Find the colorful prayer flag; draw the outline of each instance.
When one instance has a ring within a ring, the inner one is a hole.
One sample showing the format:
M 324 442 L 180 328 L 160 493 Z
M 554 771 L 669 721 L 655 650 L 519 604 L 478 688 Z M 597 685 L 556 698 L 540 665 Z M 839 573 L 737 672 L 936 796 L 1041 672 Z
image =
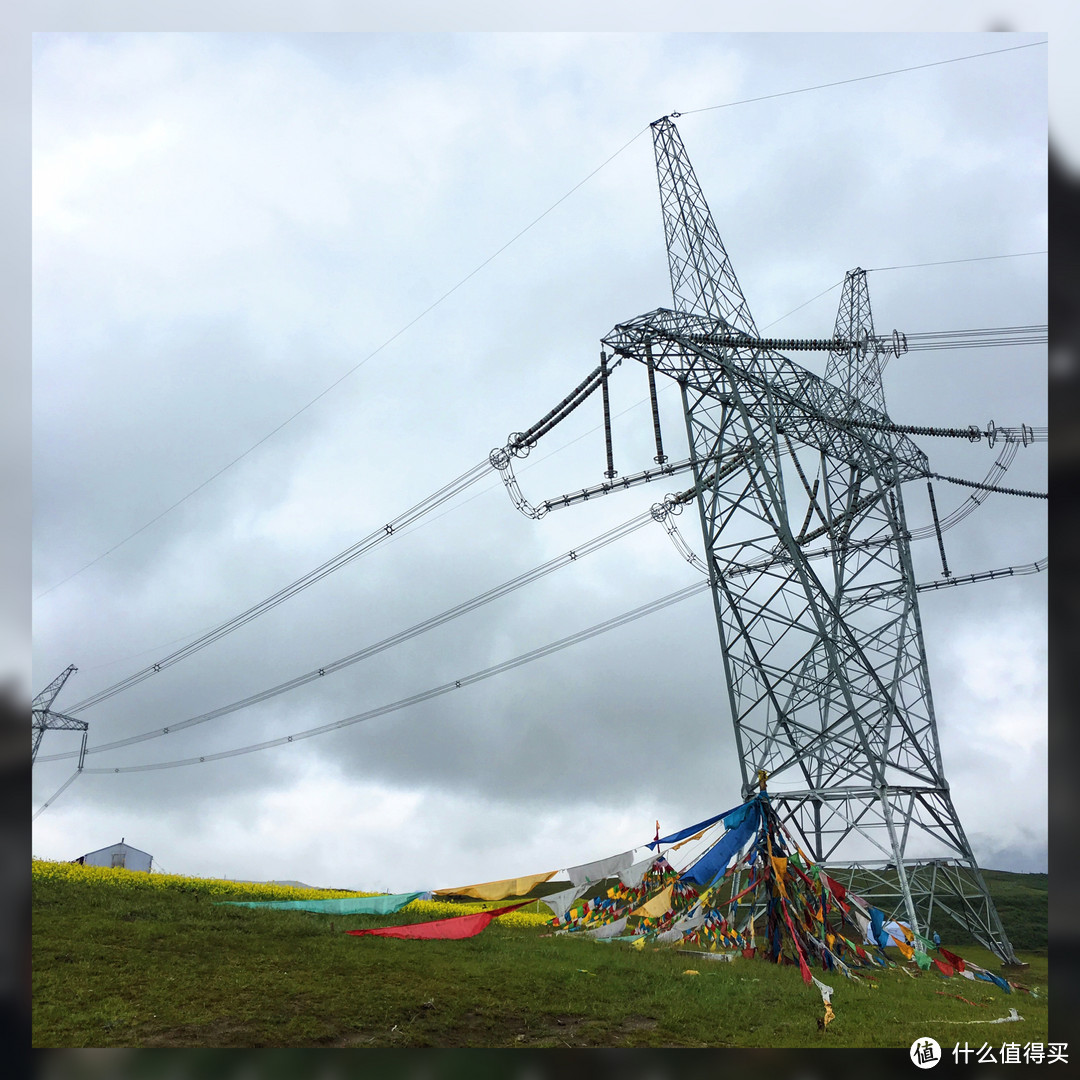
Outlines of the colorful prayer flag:
M 523 901 L 521 903 L 477 913 L 418 923 L 413 923 L 395 926 L 345 931 L 350 936 L 381 936 L 408 939 L 440 939 L 455 940 L 475 936 L 484 930 L 493 919 L 505 913 L 527 906 L 532 901 Z

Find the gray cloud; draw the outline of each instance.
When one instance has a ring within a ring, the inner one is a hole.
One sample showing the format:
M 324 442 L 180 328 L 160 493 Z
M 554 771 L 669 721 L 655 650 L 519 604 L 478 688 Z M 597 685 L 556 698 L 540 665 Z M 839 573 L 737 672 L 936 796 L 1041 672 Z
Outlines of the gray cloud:
M 272 593 L 450 480 L 553 406 L 596 362 L 600 336 L 618 321 L 670 302 L 649 136 L 637 140 L 418 323 L 392 337 L 660 114 L 683 108 L 680 129 L 759 325 L 767 325 L 842 278 L 845 270 L 1045 249 L 1045 50 L 1037 49 L 707 113 L 692 109 L 988 48 L 984 37 L 780 37 L 367 36 L 330 39 L 43 35 L 35 53 L 35 593 L 45 590 L 169 506 L 386 343 L 340 385 L 212 484 L 35 606 L 35 690 L 70 662 L 80 665 L 60 709 Z M 350 844 L 350 884 L 367 884 L 381 852 L 398 852 L 378 883 L 394 888 L 453 878 L 527 871 L 571 848 L 584 860 L 648 839 L 655 815 L 675 828 L 738 801 L 738 772 L 710 604 L 706 595 L 489 682 L 314 740 L 192 768 L 79 780 L 35 825 L 35 852 L 68 858 L 123 834 L 176 871 L 332 881 Z M 677 481 L 526 521 L 491 477 L 457 502 L 212 648 L 86 713 L 94 744 L 180 720 L 334 660 L 511 577 L 646 509 Z M 417 641 L 268 704 L 89 762 L 114 765 L 211 753 L 325 724 L 487 667 L 691 583 L 695 575 L 653 524 L 621 543 Z M 1031 639 L 1044 620 L 1045 584 L 1030 577 L 928 595 L 923 611 L 948 773 L 969 834 L 1027 870 L 1045 849 L 1045 821 L 1034 823 L 1021 845 L 1000 805 L 1045 791 L 1045 759 L 1014 755 L 1003 773 L 994 747 L 1045 737 L 1045 670 Z M 888 410 L 900 423 L 1046 423 L 1044 353 L 1033 349 L 909 354 L 886 369 Z M 1045 261 L 1037 257 L 871 273 L 878 330 L 954 329 L 1045 321 Z M 1044 504 L 995 496 L 945 539 L 956 574 L 1033 561 L 1046 553 Z M 518 473 L 533 501 L 599 481 L 604 467 L 598 404 L 589 403 L 542 443 Z M 650 465 L 652 453 L 643 371 L 620 368 L 612 382 L 617 468 L 625 474 Z M 938 471 L 980 479 L 996 455 L 983 445 L 923 440 Z M 831 332 L 836 290 L 777 324 L 778 334 Z M 1045 447 L 1021 450 L 1006 483 L 1045 490 Z M 662 394 L 668 452 L 683 455 L 676 394 Z M 69 761 L 35 769 L 38 804 L 67 778 Z M 921 579 L 941 574 L 933 541 L 914 553 Z M 924 492 L 911 490 L 909 518 L 930 520 Z M 968 494 L 937 485 L 946 508 Z M 993 709 L 996 745 L 977 722 Z M 696 546 L 694 514 L 679 523 Z

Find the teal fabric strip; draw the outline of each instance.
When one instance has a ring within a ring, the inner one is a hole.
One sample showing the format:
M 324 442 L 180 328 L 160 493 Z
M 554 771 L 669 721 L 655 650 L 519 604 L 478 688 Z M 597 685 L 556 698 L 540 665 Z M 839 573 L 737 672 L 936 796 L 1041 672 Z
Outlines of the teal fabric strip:
M 236 901 L 214 902 L 219 905 L 242 906 L 280 910 L 299 910 L 318 913 L 344 915 L 361 914 L 387 915 L 395 913 L 422 894 L 422 891 L 403 894 L 387 894 L 365 897 L 334 898 L 318 900 L 274 901 L 259 902 L 253 901 Z

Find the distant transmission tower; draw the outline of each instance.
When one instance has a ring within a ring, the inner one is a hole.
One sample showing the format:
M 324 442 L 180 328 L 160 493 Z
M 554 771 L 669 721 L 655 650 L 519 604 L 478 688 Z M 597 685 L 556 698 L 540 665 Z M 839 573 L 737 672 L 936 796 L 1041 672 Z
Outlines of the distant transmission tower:
M 1017 962 L 957 815 L 943 771 L 901 485 L 930 475 L 926 456 L 886 415 L 881 377 L 884 349 L 874 333 L 865 270 L 847 273 L 833 338 L 827 341 L 780 341 L 761 339 L 672 118 L 652 124 L 675 310 L 660 309 L 617 326 L 602 342 L 614 356 L 632 358 L 678 381 L 681 395 L 745 799 L 765 772 L 773 806 L 813 859 L 839 877 L 842 869 L 860 892 L 923 933 L 948 914 L 1008 964 Z M 800 348 L 830 351 L 824 379 L 780 354 Z
M 67 680 L 78 669 L 71 664 L 32 700 L 32 764 L 36 758 L 45 730 L 72 730 L 83 732 L 77 772 L 83 769 L 87 741 L 88 723 L 62 713 L 53 711 L 51 707 Z

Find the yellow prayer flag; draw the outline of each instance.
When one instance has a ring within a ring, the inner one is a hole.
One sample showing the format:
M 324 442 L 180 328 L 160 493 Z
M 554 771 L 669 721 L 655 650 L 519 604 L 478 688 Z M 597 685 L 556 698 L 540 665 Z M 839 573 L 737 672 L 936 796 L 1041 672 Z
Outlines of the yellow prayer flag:
M 700 838 L 706 830 L 702 829 L 694 835 L 689 837 L 674 845 L 668 850 L 672 851 L 677 850 L 686 844 L 688 844 Z
M 786 887 L 783 879 L 787 869 L 787 857 L 770 856 L 775 875 L 776 882 L 780 892 L 787 899 Z
M 629 914 L 649 918 L 656 918 L 666 913 L 671 908 L 671 896 L 673 888 L 673 883 Z
M 541 874 L 478 884 L 432 891 L 434 896 L 455 895 L 469 896 L 482 900 L 499 900 L 509 897 L 519 897 L 528 894 L 535 886 L 552 878 L 559 871 L 552 871 Z

